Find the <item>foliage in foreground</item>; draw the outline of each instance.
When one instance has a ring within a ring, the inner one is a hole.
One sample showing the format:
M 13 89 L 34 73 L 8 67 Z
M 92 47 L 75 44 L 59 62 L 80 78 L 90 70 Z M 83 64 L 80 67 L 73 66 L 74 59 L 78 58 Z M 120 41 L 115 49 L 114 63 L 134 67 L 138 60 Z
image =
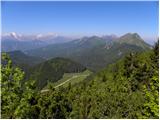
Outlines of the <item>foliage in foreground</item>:
M 115 64 L 111 65 L 99 73 L 89 81 L 83 82 L 77 86 L 73 86 L 69 85 L 68 88 L 62 88 L 56 89 L 51 85 L 49 85 L 50 90 L 48 92 L 42 93 L 40 91 L 36 91 L 34 81 L 28 81 L 26 84 L 22 85 L 20 81 L 24 79 L 24 73 L 18 68 L 12 67 L 12 62 L 7 56 L 3 54 L 2 57 L 5 61 L 2 66 L 1 71 L 2 73 L 1 78 L 2 87 L 1 94 L 2 98 L 1 105 L 2 113 L 2 118 L 85 118 L 138 118 L 158 118 L 158 109 L 159 111 L 158 102 L 158 95 L 159 91 L 158 90 L 159 86 L 158 73 L 159 58 L 158 54 L 158 42 L 152 51 L 140 54 L 132 53 L 126 56 L 123 60 L 119 61 Z

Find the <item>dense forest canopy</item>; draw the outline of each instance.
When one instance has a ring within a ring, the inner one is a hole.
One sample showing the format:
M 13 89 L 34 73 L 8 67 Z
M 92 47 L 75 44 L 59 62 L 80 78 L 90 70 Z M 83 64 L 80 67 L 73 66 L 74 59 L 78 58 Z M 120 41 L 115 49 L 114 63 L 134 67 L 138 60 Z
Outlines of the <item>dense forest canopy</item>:
M 130 118 L 159 118 L 159 98 L 158 100 L 159 92 L 159 51 L 159 43 L 157 42 L 152 50 L 140 53 L 131 52 L 122 59 L 113 64 L 110 65 L 103 70 L 88 78 L 89 79 L 82 82 L 72 87 L 70 83 L 67 88 L 61 87 L 55 89 L 52 83 L 48 84 L 49 91 L 41 93 L 36 87 L 36 82 L 34 79 L 27 81 L 23 85 L 21 81 L 25 78 L 25 74 L 20 68 L 13 66 L 11 61 L 8 55 L 3 53 L 2 56 L 3 63 L 1 66 L 1 118 L 54 118 L 89 118 L 106 118 L 121 118 L 125 119 Z

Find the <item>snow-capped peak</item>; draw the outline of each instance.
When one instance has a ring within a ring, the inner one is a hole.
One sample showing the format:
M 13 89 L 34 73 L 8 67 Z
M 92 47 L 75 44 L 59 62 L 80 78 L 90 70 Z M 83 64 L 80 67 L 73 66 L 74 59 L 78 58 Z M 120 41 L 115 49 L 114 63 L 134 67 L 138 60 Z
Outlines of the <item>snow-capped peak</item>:
M 35 39 L 41 40 L 52 39 L 58 37 L 58 34 L 56 33 L 49 33 L 45 34 L 39 34 L 35 36 L 37 38 Z
M 18 39 L 19 36 L 14 32 L 11 32 L 10 34 L 13 38 Z
M 42 37 L 44 35 L 40 34 L 39 34 L 35 37 L 38 39 Z
M 13 40 L 11 39 L 16 40 L 20 40 L 22 36 L 21 34 L 18 34 L 14 32 L 10 32 L 12 33 L 2 33 L 1 38 L 2 36 L 2 40 L 7 40 L 5 39 L 9 40 L 7 39 Z

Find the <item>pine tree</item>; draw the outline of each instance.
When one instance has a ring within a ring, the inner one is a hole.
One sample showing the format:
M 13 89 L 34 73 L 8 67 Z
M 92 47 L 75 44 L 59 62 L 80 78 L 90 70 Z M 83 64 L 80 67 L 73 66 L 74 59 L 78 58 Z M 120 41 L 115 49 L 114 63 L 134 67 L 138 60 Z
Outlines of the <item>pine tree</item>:
M 149 82 L 149 84 L 143 86 L 144 88 L 145 95 L 146 101 L 144 104 L 144 118 L 159 118 L 159 75 L 158 71 L 159 71 L 158 67 L 159 61 L 158 62 L 159 54 L 159 43 L 158 41 L 155 45 L 154 49 L 153 50 L 154 52 L 152 56 L 151 54 L 151 60 L 153 69 L 153 73 L 151 78 Z
M 14 68 L 12 65 L 12 62 L 7 54 L 3 53 L 2 56 L 1 79 L 1 107 L 2 113 L 1 111 L 2 117 L 3 118 L 15 118 L 15 110 L 17 106 L 18 106 L 22 95 L 22 91 L 21 86 L 22 88 L 21 81 L 24 77 L 24 73 L 18 68 Z
M 12 66 L 12 62 L 7 54 L 3 53 L 2 56 L 1 79 L 1 85 L 2 83 L 1 92 L 1 102 L 2 118 L 37 118 L 37 108 L 33 105 L 36 105 L 37 100 L 37 94 L 35 90 L 36 89 L 34 81 L 27 82 L 23 87 L 22 85 L 22 81 L 24 78 L 24 72 L 21 71 L 18 67 L 14 67 Z M 35 112 L 32 112 L 33 111 Z

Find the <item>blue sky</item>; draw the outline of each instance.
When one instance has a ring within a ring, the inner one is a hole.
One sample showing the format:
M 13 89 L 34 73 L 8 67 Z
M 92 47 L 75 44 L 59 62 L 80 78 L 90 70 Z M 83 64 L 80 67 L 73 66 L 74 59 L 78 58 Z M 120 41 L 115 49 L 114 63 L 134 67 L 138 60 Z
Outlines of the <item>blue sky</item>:
M 66 1 L 56 2 L 51 1 L 46 2 L 40 1 L 42 2 L 32 2 L 34 1 L 27 2 L 21 1 L 13 2 L 9 1 L 4 2 L 3 0 L 2 5 L 2 33 L 11 32 L 15 32 L 25 34 L 32 34 L 53 32 L 62 34 L 67 35 L 98 35 L 111 34 L 122 35 L 129 32 L 134 32 L 139 33 L 142 37 L 150 39 L 154 38 L 158 36 L 158 2 L 152 1 L 131 2 L 127 1 L 123 2 L 111 2 L 107 1 L 99 2 L 88 2 L 84 1 L 78 2 L 64 2 Z

